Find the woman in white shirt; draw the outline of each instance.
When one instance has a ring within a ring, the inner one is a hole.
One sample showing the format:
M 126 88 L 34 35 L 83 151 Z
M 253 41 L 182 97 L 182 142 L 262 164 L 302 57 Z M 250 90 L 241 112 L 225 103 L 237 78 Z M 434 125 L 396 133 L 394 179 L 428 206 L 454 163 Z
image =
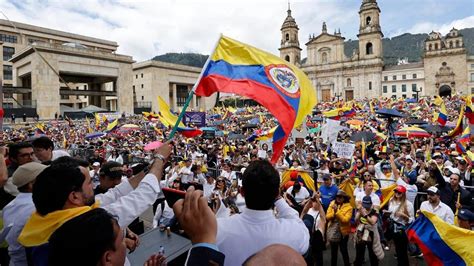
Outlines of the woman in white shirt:
M 236 175 L 234 171 L 231 170 L 231 166 L 230 163 L 227 162 L 222 165 L 223 169 L 220 175 L 220 176 L 224 177 L 227 181 L 227 183 L 231 183 L 232 181 L 236 179 Z
M 388 211 L 384 211 L 384 213 L 389 214 L 391 219 L 391 225 L 388 230 L 392 230 L 391 232 L 394 242 L 396 250 L 398 265 L 409 265 L 408 258 L 407 250 L 408 242 L 407 236 L 405 231 L 408 224 L 414 220 L 414 210 L 413 205 L 410 201 L 406 199 L 406 189 L 403 185 L 398 185 L 393 196 L 390 201 Z
M 121 164 L 123 164 L 123 159 L 121 155 L 119 154 L 118 154 L 117 150 L 113 150 L 111 155 L 107 158 L 107 161 L 112 161 L 117 162 Z

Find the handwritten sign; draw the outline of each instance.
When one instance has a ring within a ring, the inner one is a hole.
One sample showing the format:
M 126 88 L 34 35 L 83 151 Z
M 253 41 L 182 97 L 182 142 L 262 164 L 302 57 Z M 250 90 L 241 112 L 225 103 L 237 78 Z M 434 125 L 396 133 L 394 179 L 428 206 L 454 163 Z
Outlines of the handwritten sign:
M 336 141 L 337 142 L 333 142 L 332 150 L 338 155 L 338 157 L 347 159 L 351 159 L 353 155 L 355 149 L 355 145 L 354 144 L 338 142 Z

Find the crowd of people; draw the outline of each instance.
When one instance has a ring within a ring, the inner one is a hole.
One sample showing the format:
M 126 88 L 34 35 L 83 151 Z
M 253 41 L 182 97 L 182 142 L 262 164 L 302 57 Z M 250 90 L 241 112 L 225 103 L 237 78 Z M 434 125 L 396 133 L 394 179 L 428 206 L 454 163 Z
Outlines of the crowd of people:
M 447 111 L 447 124 L 440 126 L 434 116 L 442 110 L 438 99 L 423 98 L 413 103 L 404 100 L 378 99 L 318 104 L 303 126 L 292 133 L 279 160 L 274 165 L 269 162 L 272 155 L 271 133 L 278 122 L 260 106 L 238 108 L 218 107 L 206 112 L 206 131 L 213 133 L 188 138 L 180 134 L 166 142 L 172 128 L 155 116 L 127 116 L 119 119 L 119 127 L 109 128 L 107 119 L 59 120 L 44 121 L 34 125 L 18 124 L 3 133 L 3 144 L 0 148 L 0 203 L 3 219 L 1 265 L 127 265 L 126 254 L 140 246 L 140 234 L 147 230 L 140 217 L 148 208 L 154 210 L 153 226 L 163 231 L 167 228 L 190 239 L 193 245 L 186 260 L 187 265 L 217 264 L 222 265 L 323 265 L 324 250 L 329 249 L 331 265 L 338 265 L 338 257 L 341 252 L 343 265 L 363 265 L 368 250 L 370 265 L 382 263 L 387 250 L 394 248 L 398 265 L 409 265 L 409 256 L 423 258 L 420 247 L 408 241 L 406 230 L 422 211 L 434 213 L 447 223 L 471 230 L 474 219 L 472 202 L 474 146 L 463 140 L 461 150 L 459 142 L 464 130 L 457 134 L 464 101 L 459 95 L 441 101 Z M 430 137 L 421 138 L 409 135 L 397 137 L 392 132 L 411 124 L 414 119 L 418 125 L 425 125 Z M 163 193 L 163 187 L 187 192 L 185 198 L 170 206 Z M 334 141 L 354 145 L 353 155 L 349 158 L 340 156 L 335 152 Z M 398 111 L 404 115 L 394 119 L 378 115 L 375 111 L 383 108 Z M 165 263 L 165 254 L 151 254 L 145 265 L 161 265 Z M 155 149 L 146 149 L 147 144 L 158 141 L 164 142 Z M 330 119 L 337 120 L 337 127 L 327 128 Z M 356 139 L 356 135 L 368 132 L 367 139 Z M 349 248 L 355 246 L 355 257 L 349 255 Z

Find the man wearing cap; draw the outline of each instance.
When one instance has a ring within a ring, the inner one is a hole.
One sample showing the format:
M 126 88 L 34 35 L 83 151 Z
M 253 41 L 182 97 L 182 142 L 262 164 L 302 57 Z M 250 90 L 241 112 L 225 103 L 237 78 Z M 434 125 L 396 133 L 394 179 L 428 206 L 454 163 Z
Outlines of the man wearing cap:
M 321 201 L 324 211 L 326 212 L 328 208 L 330 203 L 334 200 L 339 189 L 336 185 L 332 184 L 332 179 L 330 175 L 326 174 L 324 175 L 323 176 L 323 184 L 319 189 L 321 196 Z
M 444 169 L 444 159 L 441 153 L 437 152 L 435 152 L 432 157 L 439 169 Z
M 99 184 L 99 178 L 100 166 L 101 166 L 100 162 L 94 162 L 92 165 L 92 170 L 89 171 L 89 173 L 91 177 L 93 183 L 93 187 L 96 188 Z
M 420 207 L 420 211 L 427 211 L 435 214 L 444 221 L 450 224 L 454 224 L 454 214 L 450 207 L 441 201 L 440 198 L 439 190 L 436 186 L 432 186 L 428 188 L 427 192 L 428 196 L 428 200 L 423 202 L 422 203 Z
M 464 181 L 464 185 L 470 186 L 474 185 L 473 184 L 471 176 L 471 172 L 470 169 L 472 168 L 463 157 L 459 156 L 458 156 L 456 157 L 455 158 L 457 163 L 456 164 L 457 167 L 455 167 L 459 170 L 459 174 L 461 178 L 461 181 Z
M 94 190 L 94 195 L 105 193 L 110 189 L 115 187 L 121 183 L 122 177 L 124 175 L 122 165 L 121 163 L 110 161 L 105 163 L 104 163 L 99 173 L 99 184 Z
M 12 182 L 18 189 L 19 193 L 17 197 L 6 206 L 3 210 L 4 223 L 5 227 L 11 227 L 6 237 L 6 240 L 9 245 L 8 250 L 10 258 L 10 265 L 27 265 L 25 249 L 18 243 L 17 239 L 21 232 L 27 220 L 35 210 L 35 207 L 32 198 L 33 182 L 34 184 L 36 177 L 48 166 L 35 162 L 29 162 L 18 167 L 12 176 Z

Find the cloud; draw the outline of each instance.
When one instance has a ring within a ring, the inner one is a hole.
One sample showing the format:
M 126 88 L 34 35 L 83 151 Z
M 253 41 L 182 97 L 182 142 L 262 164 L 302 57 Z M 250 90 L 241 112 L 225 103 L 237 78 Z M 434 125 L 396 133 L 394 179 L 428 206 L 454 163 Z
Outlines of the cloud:
M 209 54 L 220 33 L 224 34 L 276 54 L 280 43 L 280 28 L 286 16 L 287 0 L 242 0 L 238 1 L 228 0 L 162 0 L 158 1 L 144 0 L 140 1 L 94 0 L 43 1 L 33 0 L 18 1 L 14 0 L 0 0 L 0 9 L 6 13 L 11 20 L 103 39 L 115 41 L 119 44 L 118 53 L 130 55 L 137 61 L 147 60 L 156 55 L 171 52 L 194 52 Z M 291 0 L 292 14 L 299 26 L 300 44 L 305 55 L 304 45 L 308 39 L 308 35 L 313 33 L 317 35 L 321 32 L 321 25 L 323 21 L 327 22 L 329 33 L 339 28 L 347 39 L 356 37 L 359 25 L 358 9 L 361 1 L 331 0 Z M 413 32 L 428 32 L 432 29 L 444 29 L 443 25 L 418 23 L 413 26 Z M 473 25 L 472 18 L 459 20 L 456 25 Z

